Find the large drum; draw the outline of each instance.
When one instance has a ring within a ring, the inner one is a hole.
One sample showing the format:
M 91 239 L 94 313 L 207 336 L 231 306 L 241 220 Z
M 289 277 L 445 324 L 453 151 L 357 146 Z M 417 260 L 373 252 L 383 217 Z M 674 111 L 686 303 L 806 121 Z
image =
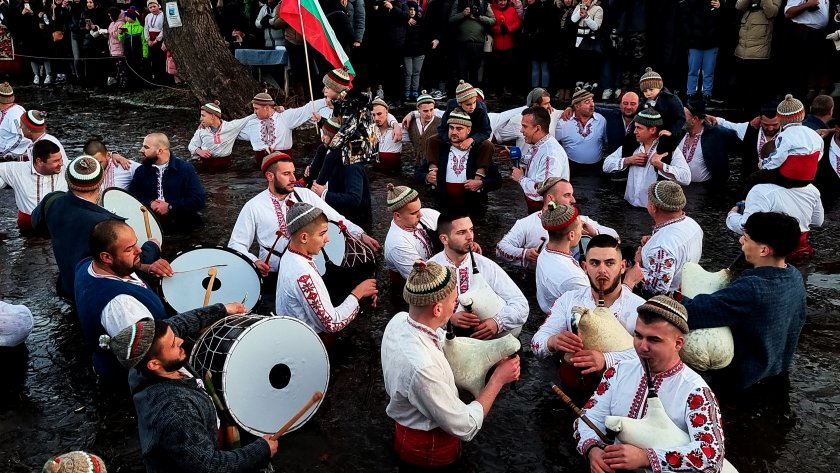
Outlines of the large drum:
M 115 187 L 112 187 L 105 190 L 102 196 L 102 207 L 109 211 L 126 219 L 126 223 L 135 231 L 139 246 L 152 239 L 155 239 L 162 244 L 163 242 L 163 236 L 160 224 L 151 209 L 147 209 L 141 202 L 123 189 Z
M 164 300 L 176 311 L 180 313 L 203 306 L 205 297 L 211 278 L 209 274 L 210 268 L 216 268 L 216 276 L 213 280 L 209 304 L 237 302 L 242 302 L 248 311 L 252 310 L 260 299 L 262 279 L 254 263 L 240 252 L 229 248 L 198 246 L 178 254 L 170 264 L 174 273 L 173 277 L 161 278 L 161 288 Z
M 273 434 L 302 408 L 317 390 L 325 394 L 329 381 L 329 359 L 326 349 L 317 334 L 304 323 L 295 318 L 247 315 L 227 317 L 216 322 L 201 335 L 192 351 L 189 364 L 203 377 L 207 371 L 211 372 L 216 390 L 237 424 L 254 435 Z M 292 426 L 290 431 L 299 428 L 311 418 L 320 407 L 319 401 Z
M 336 305 L 340 304 L 358 284 L 367 279 L 375 277 L 376 267 L 375 256 L 372 250 L 349 232 L 342 222 L 330 222 L 328 224 L 328 232 L 329 240 L 320 253 L 313 258 L 318 271 L 322 276 L 329 293 L 331 301 Z

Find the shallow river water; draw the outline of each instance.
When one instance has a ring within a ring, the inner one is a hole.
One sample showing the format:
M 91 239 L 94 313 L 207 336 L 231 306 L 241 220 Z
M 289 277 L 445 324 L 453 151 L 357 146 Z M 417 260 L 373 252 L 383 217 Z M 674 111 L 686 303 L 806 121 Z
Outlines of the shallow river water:
M 142 472 L 134 409 L 126 392 L 115 393 L 97 384 L 77 323 L 71 322 L 69 306 L 54 295 L 54 281 L 57 273 L 49 240 L 19 238 L 14 227 L 15 207 L 11 190 L 0 190 L 0 227 L 9 229 L 9 239 L 0 242 L 0 300 L 29 306 L 36 319 L 35 329 L 27 342 L 28 354 L 1 352 L 0 413 L 0 466 L 2 472 L 39 472 L 48 456 L 79 448 L 103 456 L 111 472 Z M 834 472 L 840 447 L 840 391 L 837 338 L 840 333 L 840 258 L 838 252 L 840 211 L 828 210 L 824 227 L 811 234 L 817 257 L 801 268 L 807 282 L 809 317 L 803 331 L 791 376 L 790 399 L 762 409 L 723 407 L 727 457 L 742 472 Z M 381 372 L 379 346 L 386 321 L 403 306 L 390 296 L 387 273 L 379 263 L 380 305 L 345 329 L 331 355 L 331 384 L 320 410 L 304 427 L 282 439 L 273 464 L 279 471 L 382 472 L 399 470 L 392 448 L 393 423 L 385 414 L 386 399 Z M 476 439 L 466 445 L 457 470 L 467 472 L 565 472 L 589 470 L 574 449 L 571 433 L 572 416 L 548 387 L 558 379 L 555 362 L 537 360 L 525 346 L 522 355 L 522 377 L 515 389 L 504 389 Z M 156 130 L 169 134 L 175 154 L 183 157 L 198 118 L 197 111 L 124 105 L 105 98 L 21 88 L 17 91 L 19 104 L 48 111 L 49 132 L 60 139 L 71 157 L 78 156 L 88 135 L 105 135 L 111 149 L 136 158 L 143 136 Z M 187 236 L 167 239 L 163 253 L 170 259 L 191 244 L 225 245 L 242 204 L 266 187 L 264 180 L 254 168 L 247 146 L 239 143 L 233 153 L 239 157 L 231 170 L 215 174 L 199 173 L 209 197 L 204 214 L 206 225 Z M 728 266 L 739 252 L 737 238 L 725 228 L 724 215 L 739 198 L 734 178 L 726 190 L 710 190 L 701 186 L 688 188 L 688 212 L 705 230 L 702 266 L 713 271 Z M 575 195 L 582 213 L 616 229 L 626 242 L 637 242 L 652 226 L 645 210 L 631 209 L 622 198 L 623 191 L 598 175 L 574 176 Z M 526 210 L 518 186 L 508 179 L 501 190 L 490 195 L 490 210 L 482 223 L 476 223 L 476 238 L 488 255 L 494 254 L 495 244 Z M 375 224 L 368 232 L 383 243 L 390 222 L 384 205 L 385 183 L 410 184 L 411 167 L 407 158 L 402 174 L 394 177 L 370 171 Z M 526 346 L 543 317 L 536 302 L 533 276 L 511 269 L 510 273 L 531 303 L 531 313 L 521 338 Z M 295 158 L 300 172 L 314 149 L 315 131 L 307 129 L 295 132 Z

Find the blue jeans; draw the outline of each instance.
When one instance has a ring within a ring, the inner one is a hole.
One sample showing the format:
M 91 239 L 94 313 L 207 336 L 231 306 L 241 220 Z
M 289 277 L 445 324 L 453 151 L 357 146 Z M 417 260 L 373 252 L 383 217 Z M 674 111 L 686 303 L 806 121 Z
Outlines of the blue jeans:
M 546 88 L 549 84 L 549 65 L 548 61 L 541 61 L 531 60 L 532 74 L 532 88 L 541 87 Z
M 698 81 L 701 70 L 703 77 L 702 92 L 703 96 L 711 96 L 714 82 L 714 71 L 718 52 L 718 48 L 701 50 L 697 49 L 689 49 L 688 66 L 689 71 L 688 74 L 686 91 L 688 96 L 696 94 L 698 87 Z

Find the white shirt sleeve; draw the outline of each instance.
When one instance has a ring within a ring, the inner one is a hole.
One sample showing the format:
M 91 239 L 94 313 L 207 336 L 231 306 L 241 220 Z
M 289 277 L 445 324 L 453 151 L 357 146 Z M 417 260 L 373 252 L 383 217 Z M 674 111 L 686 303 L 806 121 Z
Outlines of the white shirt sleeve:
M 658 173 L 668 179 L 676 182 L 683 186 L 688 186 L 691 182 L 691 173 L 684 155 L 680 149 L 676 148 L 672 153 L 671 164 L 663 164 L 663 170 Z M 673 179 L 668 175 L 673 175 Z
M 484 418 L 483 406 L 476 400 L 467 405 L 457 397 L 457 392 L 453 392 L 450 386 L 443 381 L 447 376 L 438 365 L 429 365 L 417 371 L 412 378 L 407 396 L 411 405 L 415 407 L 426 417 L 432 420 L 448 433 L 465 441 L 471 441 L 482 427 Z
M 818 195 L 814 209 L 812 214 L 811 219 L 809 226 L 812 227 L 819 227 L 823 225 L 824 221 L 824 208 L 821 200 Z
M 665 294 L 671 290 L 671 283 L 674 279 L 676 266 L 676 256 L 666 249 L 661 247 L 649 247 L 645 246 L 642 250 L 642 263 L 641 268 L 643 276 L 643 286 L 649 291 L 655 294 Z
M 720 117 L 717 117 L 717 125 L 723 128 L 735 131 L 739 139 L 743 140 L 746 132 L 749 126 L 749 122 L 739 123 L 734 123 L 726 120 Z
M 252 261 L 256 261 L 258 257 L 250 253 L 250 247 L 252 246 L 256 232 L 256 219 L 253 213 L 253 207 L 247 204 L 243 207 L 233 227 L 229 241 L 227 246 L 232 249 L 236 250 L 249 257 Z
M 534 335 L 531 341 L 531 348 L 533 353 L 540 358 L 546 358 L 552 354 L 548 347 L 550 338 L 559 333 L 565 331 L 570 331 L 569 314 L 569 308 L 567 303 L 568 297 L 561 296 L 550 308 L 547 318 Z
M 312 278 L 309 274 L 304 274 L 297 281 L 297 296 L 301 302 L 301 305 L 307 313 L 309 319 L 319 321 L 325 332 L 334 333 L 344 329 L 358 314 L 360 308 L 358 300 L 352 295 L 348 295 L 346 299 L 338 306 L 333 306 L 328 291 L 321 278 Z M 281 303 L 277 299 L 275 307 L 282 307 Z M 277 295 L 282 297 L 281 293 L 277 290 Z
M 602 166 L 603 172 L 610 173 L 622 171 L 625 169 L 624 164 L 624 158 L 622 155 L 622 148 L 620 145 L 615 151 L 605 158 Z
M 101 314 L 101 323 L 108 335 L 112 337 L 117 335 L 121 331 L 136 322 L 144 318 L 152 318 L 152 315 L 148 309 L 134 297 L 123 294 L 119 294 L 106 305 Z
M 526 248 L 524 246 L 526 242 L 526 227 L 524 219 L 519 219 L 503 238 L 497 243 L 496 252 L 497 257 L 508 262 L 514 263 L 523 268 L 528 266 L 524 257 Z
M 605 368 L 609 368 L 615 366 L 618 362 L 631 359 L 638 357 L 637 353 L 634 348 L 630 348 L 626 350 L 618 352 L 605 352 L 603 353 L 605 361 Z
M 399 244 L 390 249 L 385 253 L 387 261 L 404 279 L 407 279 L 413 267 L 414 262 L 422 258 L 414 247 L 403 240 L 401 240 Z
M 527 320 L 529 311 L 529 305 L 523 293 L 513 281 L 508 274 L 492 261 L 488 260 L 488 264 L 483 265 L 482 274 L 493 290 L 505 303 L 499 313 L 494 316 L 499 332 L 516 328 L 522 327 Z
M 197 129 L 195 132 L 188 145 L 188 149 L 191 155 L 195 155 L 195 152 L 200 148 L 201 142 L 200 137 L 201 129 Z

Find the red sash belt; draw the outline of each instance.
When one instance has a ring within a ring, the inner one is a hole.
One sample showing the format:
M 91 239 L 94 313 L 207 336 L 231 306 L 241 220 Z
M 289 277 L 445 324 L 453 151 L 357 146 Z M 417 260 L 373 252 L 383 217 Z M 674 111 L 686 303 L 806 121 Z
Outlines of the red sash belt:
M 466 192 L 464 183 L 446 183 L 446 192 L 448 196 L 450 202 L 454 205 L 463 205 L 465 202 L 465 192 Z
M 794 155 L 787 156 L 785 162 L 781 164 L 779 171 L 782 176 L 790 179 L 806 181 L 812 181 L 815 177 L 821 152 L 818 150 L 810 154 Z
M 543 201 L 537 201 L 529 199 L 526 195 L 525 199 L 528 211 L 529 214 L 540 211 L 542 210 L 544 203 Z
M 375 167 L 380 170 L 399 170 L 401 167 L 401 152 L 385 152 L 379 151 L 379 163 Z
M 801 233 L 799 242 L 797 246 L 791 254 L 787 258 L 794 262 L 813 256 L 814 251 L 807 239 L 809 232 L 806 231 Z
M 458 459 L 461 449 L 461 440 L 447 433 L 440 428 L 436 428 L 429 431 L 423 431 L 405 427 L 396 422 L 396 428 L 394 446 L 399 458 L 406 463 L 417 466 L 431 468 L 447 466 L 453 463 Z
M 231 164 L 231 159 L 230 155 L 225 157 L 221 157 L 199 158 L 199 163 L 203 170 L 212 172 L 217 171 L 223 170 L 229 168 Z
M 158 36 L 161 33 L 158 31 L 148 31 L 150 41 L 155 41 Z
M 17 224 L 18 227 L 22 233 L 26 232 L 27 233 L 33 233 L 34 229 L 32 225 L 31 216 L 30 214 L 23 213 L 22 211 L 18 211 Z

